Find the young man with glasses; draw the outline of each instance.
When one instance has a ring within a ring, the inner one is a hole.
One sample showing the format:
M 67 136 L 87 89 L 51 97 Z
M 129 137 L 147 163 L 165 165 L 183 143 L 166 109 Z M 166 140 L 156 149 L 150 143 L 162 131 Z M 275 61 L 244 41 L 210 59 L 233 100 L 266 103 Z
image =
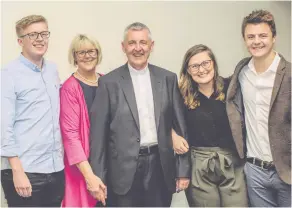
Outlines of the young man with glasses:
M 239 62 L 236 68 L 227 93 L 227 110 L 232 131 L 239 155 L 242 158 L 246 157 L 247 162 L 244 169 L 246 177 L 247 188 L 251 206 L 262 207 L 278 206 L 283 207 L 291 207 L 291 63 L 285 60 L 282 55 L 272 49 L 276 40 L 276 28 L 273 15 L 269 12 L 264 10 L 253 11 L 253 12 L 244 18 L 242 25 L 242 35 L 248 50 L 253 57 L 246 58 Z
M 1 145 L 1 157 L 2 161 L 1 180 L 2 185 L 9 208 L 10 207 L 28 206 L 33 207 L 60 207 L 64 192 L 63 151 L 59 123 L 59 89 L 60 83 L 56 65 L 43 59 L 43 57 L 47 50 L 50 33 L 48 30 L 47 20 L 42 16 L 36 15 L 32 15 L 23 18 L 16 23 L 16 32 L 18 36 L 18 43 L 22 48 L 22 52 L 18 58 L 7 65 L 1 71 Z

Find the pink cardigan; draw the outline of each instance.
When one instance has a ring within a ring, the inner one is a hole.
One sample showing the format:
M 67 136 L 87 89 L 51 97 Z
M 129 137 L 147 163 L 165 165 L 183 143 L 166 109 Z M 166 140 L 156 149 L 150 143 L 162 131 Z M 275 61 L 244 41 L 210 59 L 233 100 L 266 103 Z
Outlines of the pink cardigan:
M 87 107 L 82 89 L 79 83 L 73 75 L 67 79 L 61 88 L 60 95 L 60 123 L 65 155 L 64 161 L 65 165 L 65 195 L 62 203 L 62 207 L 93 207 L 96 205 L 97 201 L 91 196 L 86 187 L 86 183 L 83 176 L 75 164 L 88 160 L 90 148 L 89 145 L 90 124 Z

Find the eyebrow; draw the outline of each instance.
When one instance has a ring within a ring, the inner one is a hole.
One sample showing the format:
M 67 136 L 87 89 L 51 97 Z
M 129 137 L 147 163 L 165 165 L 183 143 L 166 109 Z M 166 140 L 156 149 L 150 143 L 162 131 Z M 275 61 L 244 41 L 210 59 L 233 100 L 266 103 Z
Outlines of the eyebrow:
M 254 34 L 255 33 L 246 34 L 247 36 L 252 35 L 264 35 L 262 34 L 268 35 L 268 33 L 262 32 L 264 33 L 260 33 Z
M 139 42 L 147 42 L 149 40 L 143 40 L 145 39 L 141 40 L 128 40 L 128 42 L 136 42 L 134 43 Z

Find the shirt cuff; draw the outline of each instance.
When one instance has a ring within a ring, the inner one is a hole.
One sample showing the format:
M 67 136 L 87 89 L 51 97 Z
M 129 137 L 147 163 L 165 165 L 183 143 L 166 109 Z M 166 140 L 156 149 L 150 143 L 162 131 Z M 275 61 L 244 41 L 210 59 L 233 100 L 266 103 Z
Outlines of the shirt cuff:
M 7 146 L 5 147 L 1 147 L 1 157 L 15 157 L 19 156 L 19 149 L 16 147 L 11 147 Z
M 79 152 L 78 156 L 77 154 L 73 155 L 72 154 L 70 155 L 66 155 L 66 156 L 68 160 L 68 162 L 70 166 L 75 165 L 81 162 L 85 161 L 89 160 L 88 159 L 85 154 L 84 152 Z

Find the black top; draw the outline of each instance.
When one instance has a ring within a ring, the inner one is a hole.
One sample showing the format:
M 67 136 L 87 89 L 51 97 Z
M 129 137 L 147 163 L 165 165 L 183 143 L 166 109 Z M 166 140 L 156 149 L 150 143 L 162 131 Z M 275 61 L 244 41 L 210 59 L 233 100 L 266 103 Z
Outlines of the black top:
M 88 111 L 89 114 L 90 110 L 90 109 L 94 100 L 96 92 L 97 86 L 91 86 L 84 83 L 78 79 L 77 79 L 81 86 L 84 94 L 84 96 L 86 103 Z
M 199 147 L 217 147 L 226 148 L 230 150 L 236 150 L 228 120 L 225 104 L 225 99 L 224 102 L 215 99 L 214 92 L 209 98 L 199 92 L 200 106 L 193 109 L 186 109 L 187 115 L 186 114 L 187 122 L 187 129 L 190 146 Z M 224 78 L 224 86 L 223 91 L 226 99 L 226 93 L 230 80 Z

